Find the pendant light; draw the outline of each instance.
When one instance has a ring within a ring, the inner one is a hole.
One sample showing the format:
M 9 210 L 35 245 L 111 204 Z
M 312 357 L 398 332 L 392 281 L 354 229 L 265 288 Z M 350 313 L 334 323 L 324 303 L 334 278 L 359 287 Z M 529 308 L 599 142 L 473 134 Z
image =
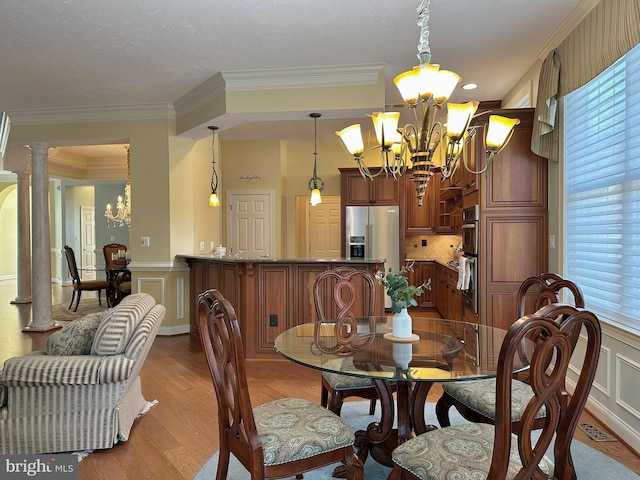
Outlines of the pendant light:
M 211 147 L 212 163 L 211 191 L 211 193 L 209 200 L 209 206 L 216 207 L 220 206 L 220 201 L 218 197 L 217 191 L 218 185 L 218 176 L 215 167 L 215 131 L 219 128 L 216 126 L 208 126 L 209 129 L 212 130 L 212 143 Z
M 314 119 L 314 160 L 313 175 L 309 182 L 309 187 L 311 191 L 310 203 L 313 207 L 321 203 L 322 203 L 321 192 L 323 188 L 323 183 L 322 179 L 317 176 L 317 118 L 321 117 L 321 114 L 315 112 L 308 115 Z

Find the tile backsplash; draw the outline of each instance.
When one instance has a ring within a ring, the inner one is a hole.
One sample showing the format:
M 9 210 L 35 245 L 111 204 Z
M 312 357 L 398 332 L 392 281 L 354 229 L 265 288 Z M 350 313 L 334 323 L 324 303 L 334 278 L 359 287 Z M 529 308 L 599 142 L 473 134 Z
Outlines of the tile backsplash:
M 426 235 L 424 236 L 405 237 L 405 258 L 419 260 L 436 260 L 445 263 L 453 259 L 453 248 L 461 244 L 461 236 L 457 235 Z M 427 240 L 427 246 L 422 247 L 422 240 Z

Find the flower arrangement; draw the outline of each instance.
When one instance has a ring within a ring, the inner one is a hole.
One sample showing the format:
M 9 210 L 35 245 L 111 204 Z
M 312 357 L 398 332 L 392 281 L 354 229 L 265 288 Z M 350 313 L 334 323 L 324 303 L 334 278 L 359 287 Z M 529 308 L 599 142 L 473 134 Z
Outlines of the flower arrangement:
M 379 271 L 374 275 L 378 283 L 387 289 L 387 295 L 391 297 L 392 303 L 391 310 L 395 313 L 399 313 L 405 308 L 412 306 L 417 306 L 417 302 L 414 297 L 422 294 L 424 290 L 431 290 L 431 280 L 430 278 L 417 287 L 410 285 L 405 275 L 409 272 L 413 272 L 413 263 L 402 267 L 398 272 L 393 272 L 391 268 L 387 271 Z

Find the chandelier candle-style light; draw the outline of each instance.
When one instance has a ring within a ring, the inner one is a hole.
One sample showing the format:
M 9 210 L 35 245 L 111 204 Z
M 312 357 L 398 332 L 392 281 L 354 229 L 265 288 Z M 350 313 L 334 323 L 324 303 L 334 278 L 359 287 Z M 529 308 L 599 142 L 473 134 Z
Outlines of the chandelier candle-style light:
M 461 79 L 459 75 L 451 71 L 441 70 L 438 64 L 430 64 L 431 56 L 429 44 L 429 0 L 421 0 L 417 9 L 417 23 L 420 28 L 420 37 L 418 47 L 420 65 L 395 77 L 394 81 L 406 104 L 414 113 L 416 125 L 408 124 L 402 128 L 398 127 L 400 113 L 396 112 L 377 112 L 372 115 L 378 143 L 382 153 L 382 165 L 378 173 L 373 176 L 363 161 L 364 144 L 359 123 L 336 132 L 345 147 L 354 158 L 362 176 L 366 179 L 371 179 L 383 172 L 390 173 L 396 178 L 408 169 L 407 156 L 411 159 L 413 176 L 415 180 L 419 207 L 421 206 L 427 183 L 436 172 L 441 172 L 443 180 L 455 174 L 464 145 L 473 137 L 476 128 L 471 123 L 480 102 L 474 101 L 460 104 L 448 103 L 446 126 L 436 120 L 437 113 L 444 105 Z M 479 171 L 474 171 L 465 162 L 463 167 L 475 174 L 486 172 L 495 156 L 508 142 L 519 120 L 495 115 L 490 115 L 485 146 L 487 157 L 485 167 Z M 419 104 L 422 110 L 420 119 L 417 112 Z M 442 151 L 439 156 L 434 153 Z
M 315 206 L 322 203 L 321 192 L 323 188 L 324 184 L 322 179 L 317 176 L 317 118 L 321 117 L 321 113 L 310 113 L 309 116 L 314 119 L 314 160 L 313 175 L 309 182 L 309 187 L 311 191 L 310 202 L 311 206 Z
M 212 144 L 211 148 L 212 162 L 211 192 L 209 200 L 209 206 L 216 207 L 220 206 L 220 201 L 217 193 L 218 183 L 218 177 L 215 166 L 215 131 L 219 128 L 216 126 L 210 126 L 208 127 L 212 132 Z
M 130 172 L 130 148 L 126 146 L 127 152 L 127 183 L 125 187 L 124 200 L 122 196 L 117 196 L 116 210 L 116 214 L 113 213 L 111 204 L 107 203 L 104 216 L 107 218 L 107 226 L 127 226 L 130 231 L 131 227 L 131 195 Z

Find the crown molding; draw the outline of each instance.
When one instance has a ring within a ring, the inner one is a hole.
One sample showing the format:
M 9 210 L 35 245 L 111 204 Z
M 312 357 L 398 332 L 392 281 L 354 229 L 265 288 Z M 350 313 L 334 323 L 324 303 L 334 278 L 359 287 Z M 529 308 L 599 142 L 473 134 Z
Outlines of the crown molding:
M 567 37 L 602 0 L 582 0 L 573 10 L 565 20 L 544 44 L 540 47 L 536 53 L 537 58 L 544 60 L 548 56 L 549 52 L 559 46 Z
M 175 118 L 175 111 L 172 103 L 159 103 L 157 104 L 141 104 L 104 106 L 72 107 L 53 109 L 28 109 L 8 111 L 13 125 L 46 124 L 116 121 L 141 120 Z
M 376 85 L 380 80 L 380 76 L 384 74 L 384 64 L 361 64 L 357 65 L 329 66 L 233 71 L 219 72 L 179 99 L 174 103 L 177 116 L 181 116 L 190 112 L 219 96 L 229 92 L 270 90 L 365 85 Z
M 209 102 L 215 98 L 225 93 L 225 81 L 221 73 L 219 72 L 212 77 L 205 81 L 189 92 L 178 99 L 174 102 L 175 110 L 177 116 L 182 116 Z
M 364 64 L 360 65 L 352 65 L 279 69 L 232 71 L 222 72 L 225 82 L 227 91 L 248 91 L 278 89 L 329 87 L 376 84 L 384 70 L 384 66 L 380 64 Z

